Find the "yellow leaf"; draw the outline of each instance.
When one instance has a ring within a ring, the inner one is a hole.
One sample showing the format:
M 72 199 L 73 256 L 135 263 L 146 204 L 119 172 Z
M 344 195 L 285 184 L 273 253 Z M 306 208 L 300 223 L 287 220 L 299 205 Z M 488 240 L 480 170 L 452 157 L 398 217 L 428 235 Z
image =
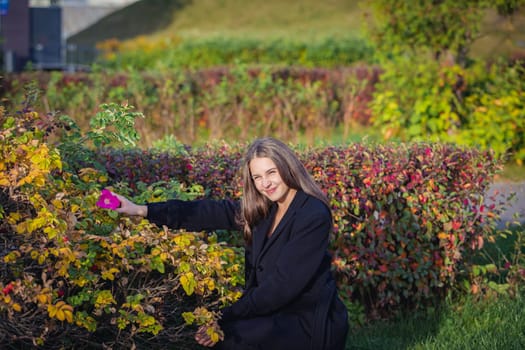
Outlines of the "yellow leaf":
M 53 316 L 54 318 L 57 312 L 57 308 L 53 305 L 48 305 L 47 312 L 48 310 L 49 317 L 53 318 Z
M 50 240 L 51 239 L 52 239 L 58 235 L 59 231 L 59 230 L 51 226 L 47 226 L 49 227 L 45 227 L 43 231 L 46 233 Z
M 142 305 L 138 304 L 137 305 L 133 305 L 132 308 L 135 311 L 140 312 L 144 312 L 144 309 Z
M 194 289 L 196 284 L 193 273 L 192 272 L 188 272 L 183 274 L 182 274 L 180 278 L 180 281 L 187 295 L 191 295 L 194 293 Z
M 74 280 L 73 279 L 73 283 L 80 287 L 82 287 L 88 283 L 88 280 L 83 276 L 81 276 Z
M 43 304 L 47 304 L 51 302 L 51 296 L 49 294 L 45 294 L 44 293 L 37 295 L 37 299 L 39 303 Z
M 215 343 L 219 341 L 219 335 L 215 330 L 214 328 L 210 327 L 208 329 L 207 327 L 206 333 L 210 336 L 211 340 Z
M 191 243 L 191 241 L 188 235 L 180 234 L 174 238 L 175 244 L 183 248 L 189 246 Z
M 73 323 L 73 316 L 72 312 L 68 310 L 64 310 L 65 319 L 66 319 L 68 323 Z
M 95 307 L 97 308 L 104 307 L 110 304 L 116 304 L 116 303 L 110 290 L 103 290 L 98 292 L 95 301 Z
M 219 341 L 219 337 L 218 333 L 214 332 L 211 335 L 211 340 L 215 343 Z
M 30 184 L 31 183 L 33 179 L 29 176 L 25 176 L 25 177 L 21 179 L 17 182 L 17 186 L 21 186 L 27 183 L 28 184 Z
M 154 256 L 160 255 L 161 251 L 159 248 L 153 248 L 151 251 L 151 255 Z
M 213 279 L 209 278 L 210 279 L 206 279 L 206 283 L 209 291 L 211 291 L 215 290 L 215 281 Z
M 12 306 L 13 310 L 17 312 L 20 312 L 21 311 L 21 307 L 18 303 L 14 303 Z
M 437 236 L 438 236 L 438 238 L 443 240 L 448 238 L 449 236 L 450 235 L 444 232 L 440 232 Z
M 102 278 L 108 280 L 114 280 L 114 274 L 118 273 L 119 271 L 118 269 L 114 268 L 109 268 L 111 269 L 102 272 Z
M 41 187 L 45 186 L 46 182 L 46 178 L 43 176 L 38 176 L 33 179 L 34 183 L 37 187 Z
M 20 252 L 16 251 L 13 251 L 4 256 L 4 262 L 7 263 L 14 262 L 21 256 Z
M 7 219 L 9 224 L 14 224 L 20 220 L 21 218 L 21 214 L 18 212 L 13 212 L 9 214 Z
M 53 199 L 51 202 L 55 208 L 59 209 L 63 209 L 63 205 L 62 201 L 57 199 Z
M 38 262 L 39 264 L 43 264 L 46 258 L 46 256 L 45 255 L 42 255 L 38 256 Z
M 63 310 L 57 310 L 56 313 L 56 318 L 61 321 L 64 321 L 65 319 L 65 314 Z

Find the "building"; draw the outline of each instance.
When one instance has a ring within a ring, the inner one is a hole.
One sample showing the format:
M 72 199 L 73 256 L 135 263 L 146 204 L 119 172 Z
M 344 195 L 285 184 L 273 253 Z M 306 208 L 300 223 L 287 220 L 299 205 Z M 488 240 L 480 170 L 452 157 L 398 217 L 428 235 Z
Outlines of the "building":
M 30 42 L 29 7 L 28 0 L 16 0 L 18 1 L 1 0 L 0 24 L 1 40 L 0 45 L 4 54 L 0 58 L 5 71 L 16 71 L 21 69 L 28 61 L 30 54 Z
M 94 52 L 82 52 L 81 48 L 65 45 L 69 37 L 95 23 L 101 18 L 122 7 L 137 0 L 0 0 L 0 46 L 2 54 L 0 58 L 3 70 L 7 72 L 20 71 L 30 66 L 36 69 L 78 69 L 85 63 L 89 63 L 93 57 Z

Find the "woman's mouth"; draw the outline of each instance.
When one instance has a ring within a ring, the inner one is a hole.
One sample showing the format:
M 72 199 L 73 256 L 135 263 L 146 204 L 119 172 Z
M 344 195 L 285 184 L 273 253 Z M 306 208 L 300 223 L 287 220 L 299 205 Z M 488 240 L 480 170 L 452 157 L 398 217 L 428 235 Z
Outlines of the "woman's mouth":
M 265 191 L 268 196 L 269 194 L 269 196 L 273 194 L 274 192 L 275 194 L 276 188 L 271 188 L 273 189 L 269 189 Z

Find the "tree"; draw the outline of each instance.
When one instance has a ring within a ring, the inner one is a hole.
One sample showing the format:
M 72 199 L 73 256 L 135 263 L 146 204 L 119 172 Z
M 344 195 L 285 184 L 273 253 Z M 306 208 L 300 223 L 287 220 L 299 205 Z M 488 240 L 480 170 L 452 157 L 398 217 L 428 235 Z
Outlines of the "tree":
M 496 9 L 500 15 L 510 16 L 525 4 L 525 0 L 384 0 L 374 0 L 368 5 L 372 12 L 369 28 L 370 37 L 382 52 L 395 53 L 407 50 L 420 53 L 422 50 L 428 52 L 435 60 L 450 59 L 461 66 L 465 66 L 467 62 L 471 45 L 480 35 L 481 23 L 486 9 Z

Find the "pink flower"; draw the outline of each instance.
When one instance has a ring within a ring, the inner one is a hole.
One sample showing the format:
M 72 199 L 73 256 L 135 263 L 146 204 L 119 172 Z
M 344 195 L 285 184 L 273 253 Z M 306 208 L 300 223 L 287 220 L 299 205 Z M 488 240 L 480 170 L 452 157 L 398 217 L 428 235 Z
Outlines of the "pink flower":
M 98 201 L 97 201 L 96 205 L 101 208 L 114 210 L 118 208 L 120 206 L 120 202 L 118 198 L 112 194 L 109 190 L 106 189 L 102 190 L 102 191 Z

